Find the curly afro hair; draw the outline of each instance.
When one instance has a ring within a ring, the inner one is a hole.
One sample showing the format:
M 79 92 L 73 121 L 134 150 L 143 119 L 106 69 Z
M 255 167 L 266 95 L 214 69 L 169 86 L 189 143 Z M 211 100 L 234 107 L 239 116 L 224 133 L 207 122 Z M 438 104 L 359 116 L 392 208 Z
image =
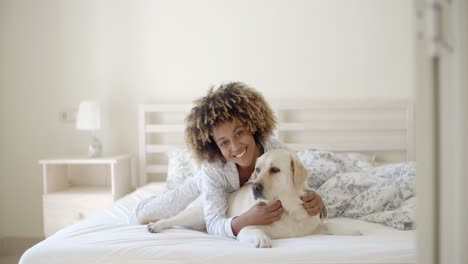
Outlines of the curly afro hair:
M 195 105 L 191 110 L 185 120 L 186 124 L 185 135 L 187 145 L 192 152 L 195 159 L 200 163 L 204 160 L 211 162 L 218 161 L 226 161 L 212 137 L 213 128 L 218 124 L 226 121 L 233 122 L 243 126 L 252 133 L 257 144 L 263 144 L 268 137 L 271 136 L 276 125 L 276 119 L 273 112 L 268 104 L 259 92 L 245 84 L 240 82 L 230 82 L 232 83 L 222 84 L 216 89 L 210 88 L 206 96 L 194 101 Z

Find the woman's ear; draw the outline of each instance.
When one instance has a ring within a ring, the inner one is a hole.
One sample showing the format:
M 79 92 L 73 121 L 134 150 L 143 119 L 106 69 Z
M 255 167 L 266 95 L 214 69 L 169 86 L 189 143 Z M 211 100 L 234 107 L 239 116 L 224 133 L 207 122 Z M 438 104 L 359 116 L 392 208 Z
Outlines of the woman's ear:
M 293 177 L 293 183 L 296 189 L 300 190 L 304 188 L 304 181 L 305 183 L 307 177 L 307 173 L 306 169 L 302 163 L 295 154 L 291 153 L 290 157 L 291 159 L 291 169 Z

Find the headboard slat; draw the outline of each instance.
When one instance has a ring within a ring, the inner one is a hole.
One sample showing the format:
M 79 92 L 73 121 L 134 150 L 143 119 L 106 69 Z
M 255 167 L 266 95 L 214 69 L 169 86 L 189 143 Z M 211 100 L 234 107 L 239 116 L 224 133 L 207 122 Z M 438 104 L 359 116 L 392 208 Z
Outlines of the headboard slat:
M 167 165 L 148 165 L 146 169 L 146 173 L 165 173 L 167 170 Z
M 166 153 L 174 149 L 180 149 L 186 147 L 182 144 L 176 145 L 175 144 L 171 145 L 161 144 L 150 144 L 146 145 L 146 153 Z
M 182 133 L 184 132 L 185 126 L 183 125 L 175 125 L 169 124 L 171 125 L 146 125 L 146 132 L 149 133 L 172 133 L 170 132 Z
M 295 150 L 312 149 L 335 151 L 344 152 L 342 151 L 357 152 L 366 152 L 389 151 L 405 151 L 407 147 L 406 143 L 399 142 L 377 141 L 366 142 L 360 141 L 350 141 L 348 142 L 319 143 L 312 143 L 290 144 L 285 144 L 290 148 Z
M 354 131 L 371 130 L 376 131 L 381 130 L 385 131 L 392 130 L 406 130 L 407 123 L 403 120 L 385 120 L 381 121 L 371 120 L 355 120 L 351 121 L 339 120 L 332 120 L 330 121 L 313 121 L 313 123 L 280 123 L 278 126 L 278 130 L 287 131 L 304 131 L 308 130 L 321 131 Z

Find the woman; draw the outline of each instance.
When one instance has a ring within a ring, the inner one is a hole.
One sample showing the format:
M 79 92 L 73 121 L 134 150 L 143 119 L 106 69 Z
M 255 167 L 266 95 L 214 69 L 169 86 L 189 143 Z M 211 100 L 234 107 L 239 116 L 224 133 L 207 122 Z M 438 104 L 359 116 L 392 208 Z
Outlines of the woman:
M 210 89 L 205 97 L 195 101 L 195 105 L 186 119 L 186 143 L 191 150 L 196 160 L 202 164 L 199 172 L 179 187 L 141 202 L 134 213 L 134 222 L 145 224 L 156 220 L 173 216 L 182 210 L 202 193 L 206 194 L 204 199 L 204 215 L 208 233 L 215 235 L 220 235 L 234 238 L 243 227 L 250 225 L 263 225 L 270 224 L 279 219 L 284 211 L 280 201 L 267 205 L 261 201 L 241 215 L 229 218 L 226 216 L 228 204 L 228 197 L 230 193 L 238 189 L 249 180 L 255 166 L 256 159 L 269 149 L 287 148 L 271 137 L 276 121 L 273 112 L 261 94 L 252 88 L 240 82 L 233 82 L 220 86 L 216 90 Z M 326 216 L 326 209 L 320 196 L 312 191 L 302 197 L 304 209 L 311 215 L 317 215 Z

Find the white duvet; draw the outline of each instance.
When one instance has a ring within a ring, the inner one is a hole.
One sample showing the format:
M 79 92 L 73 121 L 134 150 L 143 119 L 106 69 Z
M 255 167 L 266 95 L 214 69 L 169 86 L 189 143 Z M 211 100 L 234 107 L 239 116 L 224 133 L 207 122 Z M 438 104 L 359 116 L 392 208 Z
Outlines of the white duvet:
M 157 234 L 149 233 L 144 225 L 128 225 L 128 217 L 139 201 L 163 189 L 162 185 L 150 184 L 119 200 L 109 209 L 84 221 L 66 228 L 58 232 L 26 251 L 20 260 L 21 264 L 45 263 L 49 264 L 98 263 L 204 263 L 234 263 L 238 264 L 255 263 L 357 263 L 415 263 L 415 230 L 403 231 L 379 224 L 346 218 L 334 218 L 328 220 L 359 229 L 364 235 L 352 237 L 317 235 L 291 239 L 273 240 L 273 248 L 262 249 L 252 248 L 229 238 L 212 236 L 202 232 L 182 229 L 169 229 Z

